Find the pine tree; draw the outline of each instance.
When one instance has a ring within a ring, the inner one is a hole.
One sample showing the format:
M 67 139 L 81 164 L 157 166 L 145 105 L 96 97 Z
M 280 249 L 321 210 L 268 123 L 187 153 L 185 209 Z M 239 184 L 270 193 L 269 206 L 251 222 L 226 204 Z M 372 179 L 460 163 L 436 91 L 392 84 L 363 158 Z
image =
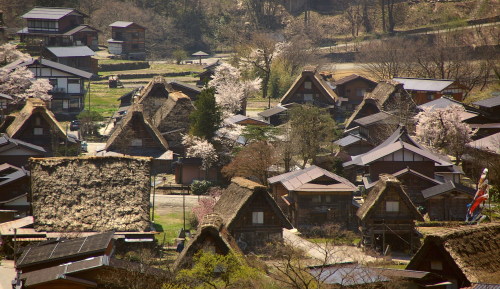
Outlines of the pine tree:
M 212 87 L 208 88 L 204 88 L 201 92 L 198 98 L 195 103 L 196 110 L 191 113 L 190 117 L 191 123 L 190 132 L 192 135 L 210 140 L 215 136 L 215 132 L 220 128 L 222 120 L 221 111 L 216 102 L 215 95 L 215 89 Z

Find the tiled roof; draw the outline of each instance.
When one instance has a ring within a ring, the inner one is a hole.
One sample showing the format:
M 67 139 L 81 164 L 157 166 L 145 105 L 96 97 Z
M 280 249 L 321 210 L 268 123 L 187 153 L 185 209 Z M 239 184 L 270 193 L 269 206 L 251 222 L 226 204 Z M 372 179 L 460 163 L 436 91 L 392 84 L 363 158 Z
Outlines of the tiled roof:
M 444 90 L 449 86 L 454 83 L 454 80 L 440 79 L 431 79 L 409 78 L 394 78 L 392 79 L 404 85 L 404 89 L 408 90 L 427 91 L 434 91 L 438 92 Z
M 40 19 L 57 20 L 73 12 L 75 12 L 83 16 L 87 16 L 86 15 L 75 9 L 71 8 L 59 8 L 61 7 L 54 8 L 40 7 L 36 7 L 31 10 L 25 14 L 21 16 L 22 18 L 29 19 Z

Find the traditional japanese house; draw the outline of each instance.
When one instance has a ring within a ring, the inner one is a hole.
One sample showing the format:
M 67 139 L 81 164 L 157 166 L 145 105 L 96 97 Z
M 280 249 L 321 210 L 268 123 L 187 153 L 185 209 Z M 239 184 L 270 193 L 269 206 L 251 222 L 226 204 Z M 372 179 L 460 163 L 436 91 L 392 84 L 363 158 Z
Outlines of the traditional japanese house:
M 170 149 L 179 154 L 184 155 L 184 147 L 182 143 L 182 137 L 189 132 L 190 124 L 190 115 L 195 109 L 194 105 L 189 97 L 181 92 L 176 91 L 170 93 L 167 100 L 163 104 L 156 112 L 153 119 L 153 122 L 158 130 L 168 143 Z
M 153 163 L 153 172 L 164 172 L 170 169 L 173 157 L 172 153 L 169 149 L 169 144 L 157 129 L 145 118 L 140 104 L 134 104 L 129 109 L 121 121 L 116 124 L 113 132 L 106 143 L 104 150 L 106 151 L 99 153 L 103 155 L 113 155 L 112 153 L 134 156 L 144 156 L 154 158 Z
M 30 98 L 20 112 L 14 114 L 14 120 L 6 128 L 5 133 L 10 138 L 21 140 L 27 143 L 42 147 L 46 151 L 48 155 L 53 155 L 64 151 L 69 154 L 77 154 L 79 147 L 79 141 L 71 136 L 66 134 L 66 132 L 55 118 L 53 113 L 48 110 L 43 100 Z
M 414 251 L 420 246 L 419 235 L 415 228 L 415 221 L 423 221 L 423 217 L 418 211 L 403 187 L 400 181 L 393 176 L 388 174 L 381 174 L 378 182 L 375 186 L 369 193 L 360 209 L 356 212 L 361 222 L 360 230 L 362 234 L 362 245 L 372 248 L 380 252 L 386 252 L 389 245 L 391 250 L 404 251 Z
M 16 167 L 9 164 L 5 163 L 0 165 L 0 223 L 5 220 L 3 213 L 6 210 L 14 211 L 19 216 L 26 216 L 29 210 L 29 205 L 27 197 L 30 189 L 29 172 L 23 168 Z
M 262 126 L 267 126 L 271 125 L 267 122 L 263 120 L 256 118 L 243 115 L 239 114 L 237 114 L 230 117 L 225 120 L 228 123 L 236 125 L 249 126 L 247 125 Z
M 281 241 L 283 237 L 283 228 L 292 229 L 293 227 L 269 193 L 265 187 L 256 183 L 243 178 L 236 177 L 232 179 L 231 185 L 224 191 L 214 207 L 214 213 L 218 214 L 223 220 L 224 225 L 236 241 L 240 249 L 245 253 L 253 251 L 272 241 Z
M 382 111 L 354 120 L 355 125 L 360 136 L 362 136 L 368 140 L 374 147 L 379 144 L 392 134 L 395 129 L 399 126 L 399 118 L 395 115 L 391 113 L 385 111 Z
M 146 265 L 115 258 L 116 245 L 113 239 L 115 232 L 106 232 L 101 234 L 73 239 L 64 239 L 43 243 L 37 246 L 26 247 L 16 263 L 18 274 L 13 282 L 16 288 L 38 289 L 51 288 L 66 288 L 70 289 L 85 288 L 103 288 L 111 286 L 115 288 L 127 288 L 131 281 L 138 286 L 141 279 L 148 280 L 144 284 L 161 286 L 160 278 L 166 275 L 164 271 L 150 267 Z
M 27 44 L 27 48 L 34 53 L 40 52 L 40 40 L 46 46 L 76 46 L 85 45 L 94 50 L 98 50 L 98 30 L 89 26 L 84 24 L 84 19 L 87 15 L 73 8 L 45 7 L 35 7 L 27 13 L 21 16 L 27 21 L 27 27 L 17 32 L 22 42 Z
M 487 283 L 500 284 L 500 278 L 500 237 L 500 223 L 494 221 L 493 223 L 476 225 L 463 226 L 452 228 L 447 228 L 429 235 L 427 235 L 422 246 L 411 260 L 405 269 L 414 270 L 424 270 L 435 273 L 440 275 L 453 284 L 447 288 L 454 289 L 468 287 L 476 283 Z
M 17 139 L 11 138 L 5 134 L 0 134 L 0 158 L 2 162 L 7 163 L 14 166 L 21 167 L 27 167 L 29 157 L 43 157 L 47 155 L 47 151 L 43 147 L 39 146 Z
M 494 120 L 499 121 L 500 121 L 500 96 L 493 96 L 493 97 L 486 99 L 474 102 L 473 104 L 479 107 L 480 111 L 486 116 Z
M 413 202 L 419 206 L 424 205 L 424 201 L 421 191 L 430 187 L 441 184 L 448 179 L 459 183 L 462 172 L 448 160 L 429 151 L 411 138 L 408 133 L 405 127 L 401 126 L 382 143 L 368 152 L 357 156 L 353 156 L 351 161 L 345 162 L 343 166 L 350 179 L 355 180 L 358 176 L 362 177 L 365 188 L 369 189 L 373 187 L 382 173 L 396 175 L 406 187 L 407 192 Z
M 278 106 L 271 108 L 257 114 L 272 125 L 275 126 L 281 125 L 282 123 L 286 122 L 288 118 L 287 113 L 287 107 L 279 105 Z
M 214 213 L 204 216 L 195 234 L 185 246 L 183 250 L 174 263 L 174 270 L 189 268 L 193 266 L 193 259 L 196 254 L 201 251 L 211 252 L 222 255 L 226 255 L 230 253 L 242 254 L 236 242 L 224 225 L 223 220 L 218 214 L 212 214 Z
M 128 59 L 144 60 L 146 58 L 145 39 L 145 32 L 146 28 L 134 22 L 121 21 L 117 21 L 109 25 L 111 28 L 111 39 L 107 39 L 109 54 L 121 55 L 123 58 Z
M 407 92 L 403 88 L 403 84 L 390 80 L 387 80 L 379 82 L 372 92 L 366 93 L 363 100 L 345 123 L 346 129 L 350 129 L 356 126 L 354 120 L 377 113 L 383 110 L 389 112 L 393 110 L 402 108 L 403 102 L 406 106 L 410 106 L 412 101 Z
M 337 95 L 334 91 L 331 84 L 324 80 L 322 77 L 314 67 L 306 67 L 281 99 L 279 104 L 284 105 L 293 103 L 302 104 L 310 104 L 321 107 L 328 108 L 333 114 L 333 110 L 338 103 L 339 99 Z
M 434 100 L 446 95 L 451 97 L 458 101 L 462 101 L 468 89 L 457 81 L 444 79 L 433 79 L 411 78 L 393 78 L 393 80 L 403 84 L 404 89 L 410 93 L 415 103 L 418 105 Z
M 364 97 L 365 93 L 370 92 L 376 87 L 377 83 L 369 79 L 359 75 L 353 74 L 342 78 L 334 82 L 335 88 L 334 90 L 339 97 L 343 99 L 341 104 L 341 108 L 350 111 L 354 110 L 362 101 Z
M 315 225 L 321 225 L 327 223 L 338 223 L 344 226 L 349 227 L 355 224 L 354 216 L 355 210 L 353 203 L 353 192 L 357 191 L 357 187 L 347 180 L 339 176 L 321 168 L 313 165 L 305 169 L 290 172 L 269 178 L 268 181 L 272 189 L 272 193 L 274 197 L 287 214 L 293 225 L 297 227 L 305 227 Z
M 18 60 L 4 67 L 6 69 L 13 70 L 19 67 L 26 67 L 38 78 L 48 79 L 53 88 L 49 93 L 52 97 L 49 108 L 58 118 L 73 118 L 83 110 L 85 105 L 84 98 L 90 84 L 89 81 L 92 76 L 92 73 L 45 59 L 35 58 L 31 58 L 23 60 Z
M 98 71 L 98 64 L 97 59 L 91 58 L 96 54 L 93 50 L 86 46 L 74 46 L 72 47 L 46 47 L 44 57 L 52 61 L 95 74 L 97 75 Z
M 430 220 L 445 221 L 463 221 L 467 211 L 467 206 L 473 199 L 476 192 L 474 189 L 452 181 L 448 181 L 421 191 L 426 204 L 425 207 L 430 219 Z

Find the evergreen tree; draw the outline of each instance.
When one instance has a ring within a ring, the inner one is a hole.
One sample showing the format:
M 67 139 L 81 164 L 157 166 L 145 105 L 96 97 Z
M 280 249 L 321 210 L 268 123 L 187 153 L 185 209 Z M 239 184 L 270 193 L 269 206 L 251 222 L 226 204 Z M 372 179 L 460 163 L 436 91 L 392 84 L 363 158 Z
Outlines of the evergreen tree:
M 215 132 L 220 128 L 222 120 L 222 116 L 220 108 L 217 105 L 215 97 L 215 88 L 212 87 L 208 88 L 208 87 L 203 89 L 195 103 L 196 110 L 191 113 L 190 117 L 191 123 L 190 132 L 192 135 L 210 140 L 215 136 Z

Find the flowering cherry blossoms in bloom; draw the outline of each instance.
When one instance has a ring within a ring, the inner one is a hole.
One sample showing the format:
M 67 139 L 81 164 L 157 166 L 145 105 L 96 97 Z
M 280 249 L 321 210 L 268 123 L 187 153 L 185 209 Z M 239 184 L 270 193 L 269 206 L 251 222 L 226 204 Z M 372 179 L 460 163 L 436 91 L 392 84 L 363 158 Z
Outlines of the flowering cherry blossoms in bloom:
M 467 143 L 471 141 L 472 130 L 468 124 L 462 122 L 461 115 L 466 112 L 463 106 L 453 105 L 446 108 L 440 109 L 426 108 L 416 116 L 417 123 L 416 128 L 416 136 L 417 140 L 435 149 L 454 155 L 458 160 L 463 153 Z
M 202 169 L 207 170 L 218 161 L 218 156 L 216 151 L 213 145 L 206 140 L 195 136 L 189 135 L 185 135 L 182 142 L 186 149 L 186 157 L 197 157 L 202 159 Z
M 234 114 L 241 109 L 242 102 L 247 98 L 251 96 L 260 90 L 261 82 L 261 78 L 256 78 L 252 80 L 242 80 L 241 71 L 238 69 L 227 63 L 223 63 L 216 68 L 215 73 L 212 79 L 208 84 L 208 85 L 216 88 L 216 92 L 215 96 L 217 103 L 221 108 L 223 112 L 223 117 L 226 118 Z

